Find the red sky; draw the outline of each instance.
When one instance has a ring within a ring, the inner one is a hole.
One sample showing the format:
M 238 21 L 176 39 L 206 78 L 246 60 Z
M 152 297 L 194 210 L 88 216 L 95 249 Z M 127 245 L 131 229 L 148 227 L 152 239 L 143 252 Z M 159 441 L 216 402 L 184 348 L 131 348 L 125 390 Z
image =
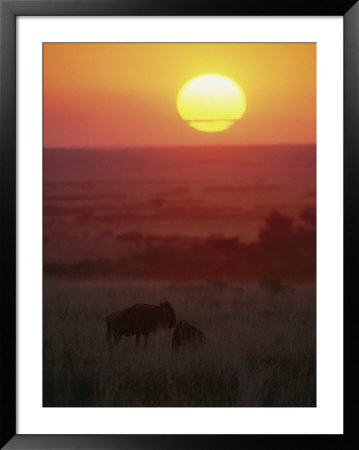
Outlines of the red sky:
M 316 44 L 114 44 L 67 44 L 44 44 L 44 147 L 158 146 L 264 144 L 285 143 L 316 143 Z M 247 109 L 243 117 L 231 129 L 218 133 L 204 133 L 190 127 L 179 116 L 176 106 L 177 93 L 188 80 L 205 73 L 217 73 L 231 78 L 243 88 L 247 99 Z

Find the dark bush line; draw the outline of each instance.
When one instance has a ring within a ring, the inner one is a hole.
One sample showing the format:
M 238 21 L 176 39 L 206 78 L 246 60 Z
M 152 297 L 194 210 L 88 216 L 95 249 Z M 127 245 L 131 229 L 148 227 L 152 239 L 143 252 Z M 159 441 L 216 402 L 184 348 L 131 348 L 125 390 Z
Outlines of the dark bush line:
M 193 280 L 209 280 L 220 279 L 235 280 L 273 278 L 295 281 L 311 281 L 315 279 L 316 273 L 316 243 L 315 210 L 307 208 L 301 216 L 305 226 L 294 227 L 293 219 L 276 212 L 272 213 L 266 220 L 264 228 L 260 231 L 257 242 L 248 244 L 240 242 L 239 238 L 211 237 L 193 242 L 190 246 L 174 247 L 166 244 L 154 246 L 148 241 L 145 248 L 134 254 L 114 260 L 102 259 L 87 259 L 70 263 L 44 263 L 44 276 L 74 278 L 109 277 L 119 279 L 151 279 L 180 281 Z

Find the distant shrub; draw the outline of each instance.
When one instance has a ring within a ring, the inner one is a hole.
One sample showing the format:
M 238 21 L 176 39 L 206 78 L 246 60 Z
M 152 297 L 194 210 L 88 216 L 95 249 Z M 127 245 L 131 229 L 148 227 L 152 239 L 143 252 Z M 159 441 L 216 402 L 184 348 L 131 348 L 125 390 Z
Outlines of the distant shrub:
M 214 280 L 209 283 L 213 288 L 221 290 L 226 288 L 227 286 L 227 282 L 219 279 L 220 280 Z
M 265 278 L 261 280 L 260 285 L 262 289 L 271 294 L 277 294 L 285 292 L 287 290 L 287 286 L 284 284 L 280 278 Z
M 309 207 L 304 208 L 301 213 L 300 216 L 303 222 L 308 226 L 314 229 L 315 227 L 316 229 L 316 210 L 315 206 L 307 206 Z

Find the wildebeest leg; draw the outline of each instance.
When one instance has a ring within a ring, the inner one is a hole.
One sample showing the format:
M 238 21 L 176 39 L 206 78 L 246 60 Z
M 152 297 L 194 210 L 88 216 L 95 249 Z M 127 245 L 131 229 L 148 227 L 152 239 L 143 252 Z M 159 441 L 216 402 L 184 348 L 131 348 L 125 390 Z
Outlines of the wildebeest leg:
M 109 347 L 111 350 L 111 334 L 110 329 L 111 328 L 107 327 L 106 338 L 106 343 Z
M 140 346 L 139 345 L 140 335 L 137 335 L 136 333 L 136 347 Z
M 120 338 L 121 340 L 122 335 L 120 333 L 116 333 L 118 334 L 114 335 L 114 344 L 118 345 Z
M 149 334 L 145 334 L 147 335 L 144 335 L 144 345 L 146 348 L 148 344 Z

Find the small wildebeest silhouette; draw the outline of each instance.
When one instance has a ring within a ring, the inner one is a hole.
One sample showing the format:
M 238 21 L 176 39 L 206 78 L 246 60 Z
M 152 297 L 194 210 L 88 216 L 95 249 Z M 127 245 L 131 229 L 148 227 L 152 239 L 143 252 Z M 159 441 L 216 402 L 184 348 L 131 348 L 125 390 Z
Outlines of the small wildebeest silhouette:
M 166 299 L 160 301 L 160 305 L 142 304 L 137 304 L 129 308 L 120 311 L 114 312 L 106 317 L 107 332 L 106 337 L 107 344 L 111 347 L 113 341 L 116 345 L 123 336 L 136 336 L 136 346 L 139 345 L 140 336 L 143 335 L 145 346 L 147 346 L 149 335 L 159 329 L 167 329 L 174 328 L 176 324 L 176 317 L 175 312 L 168 301 Z
M 172 350 L 179 350 L 188 347 L 197 348 L 202 345 L 205 341 L 205 336 L 201 331 L 184 320 L 180 320 L 177 325 L 173 333 L 172 340 Z

